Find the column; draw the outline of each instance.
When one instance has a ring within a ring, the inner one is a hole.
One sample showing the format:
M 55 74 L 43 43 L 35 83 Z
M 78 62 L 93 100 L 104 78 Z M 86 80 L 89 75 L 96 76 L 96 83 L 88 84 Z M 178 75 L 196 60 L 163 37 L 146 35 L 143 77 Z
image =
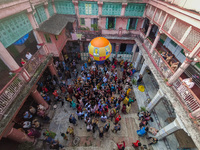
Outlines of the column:
M 121 16 L 125 16 L 125 11 L 127 4 L 128 3 L 122 3 Z
M 137 68 L 141 59 L 142 55 L 141 50 L 138 55 L 135 63 L 134 67 L 137 71 Z
M 199 118 L 200 116 L 200 108 L 199 108 L 188 115 L 190 116 L 190 117 L 194 119 Z
M 79 18 L 79 14 L 78 1 L 72 1 L 75 7 L 75 12 L 77 16 L 77 18 Z
M 134 61 L 135 53 L 137 48 L 137 44 L 135 43 L 132 49 L 132 63 Z
M 54 0 L 52 0 L 52 6 L 55 14 L 56 13 L 57 13 L 54 2 Z
M 154 97 L 148 105 L 147 108 L 148 111 L 152 111 L 155 106 L 160 102 L 161 98 L 165 97 L 164 96 L 164 94 L 160 88 Z
M 79 45 L 80 43 L 80 52 L 84 52 L 83 42 L 80 41 Z
M 103 2 L 98 1 L 98 15 L 101 16 L 102 14 L 102 10 Z
M 115 54 L 116 58 L 119 51 L 120 47 L 120 43 L 116 43 L 115 49 L 116 55 Z
M 48 9 L 48 2 L 45 2 L 44 5 L 44 7 L 47 18 L 48 20 L 50 17 L 50 15 Z
M 43 45 L 43 48 L 46 54 L 48 54 L 49 50 L 48 49 L 44 43 L 38 32 L 38 31 L 35 29 L 39 27 L 36 20 L 35 19 L 32 13 L 32 9 L 30 8 L 28 9 L 27 10 L 28 15 L 27 13 L 27 15 L 30 22 L 33 28 L 33 33 L 38 44 Z
M 160 140 L 171 134 L 180 129 L 181 129 L 181 128 L 176 118 L 175 120 L 160 130 L 159 131 L 156 136 L 157 139 Z
M 22 69 L 21 68 L 16 62 L 7 50 L 0 41 L 0 57 L 1 59 L 7 66 L 12 72 L 18 72 Z
M 31 93 L 31 95 L 37 103 L 43 105 L 47 110 L 49 107 L 49 106 L 45 100 L 43 98 L 39 92 L 38 93 L 36 86 L 35 88 Z
M 185 57 L 187 58 L 185 60 L 182 64 L 177 70 L 169 79 L 167 83 L 168 86 L 172 86 L 172 85 L 180 76 L 191 63 L 193 60 L 189 58 Z
M 152 28 L 152 25 L 154 25 L 150 23 L 145 37 L 146 39 L 148 37 Z
M 52 60 L 48 66 L 48 67 L 50 71 L 52 76 L 54 76 L 52 75 L 58 76 L 57 73 L 57 71 L 54 65 L 53 60 Z
M 14 128 L 13 127 L 9 133 L 8 132 L 7 138 L 8 138 L 14 141 L 21 143 L 25 142 L 29 142 L 33 143 L 34 142 L 34 138 L 31 138 L 25 133 L 20 130 Z
M 154 41 L 150 50 L 150 53 L 152 53 L 156 47 L 160 39 L 160 32 L 159 30 Z
M 141 69 L 139 74 L 143 75 L 145 70 L 147 66 L 146 62 L 144 60 L 144 62 Z

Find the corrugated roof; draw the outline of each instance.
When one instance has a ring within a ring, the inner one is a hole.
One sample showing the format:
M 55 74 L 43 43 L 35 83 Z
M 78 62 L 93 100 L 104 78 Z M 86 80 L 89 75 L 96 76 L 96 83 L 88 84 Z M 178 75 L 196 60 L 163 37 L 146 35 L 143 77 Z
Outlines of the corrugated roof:
M 59 35 L 68 23 L 69 22 L 74 22 L 76 19 L 76 17 L 71 15 L 69 16 L 70 15 L 56 14 L 54 15 L 47 20 L 41 24 L 37 30 L 40 31 L 47 33 L 53 34 L 55 35 Z

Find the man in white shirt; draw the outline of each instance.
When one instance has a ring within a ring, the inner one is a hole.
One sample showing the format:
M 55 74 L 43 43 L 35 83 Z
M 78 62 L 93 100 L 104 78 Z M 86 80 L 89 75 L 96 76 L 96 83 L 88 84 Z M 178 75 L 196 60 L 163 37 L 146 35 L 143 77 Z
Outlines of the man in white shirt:
M 30 60 L 32 56 L 33 55 L 29 52 L 27 52 L 25 56 L 28 60 Z

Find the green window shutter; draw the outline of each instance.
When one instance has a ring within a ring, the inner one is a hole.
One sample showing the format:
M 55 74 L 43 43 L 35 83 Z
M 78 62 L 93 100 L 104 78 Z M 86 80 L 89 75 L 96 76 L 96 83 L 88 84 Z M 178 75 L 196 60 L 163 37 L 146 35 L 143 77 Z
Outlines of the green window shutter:
M 75 8 L 73 3 L 71 2 L 73 1 L 54 1 L 55 6 L 56 10 L 57 13 L 60 14 L 66 14 L 75 15 Z
M 128 4 L 125 10 L 125 16 L 129 16 L 142 17 L 145 9 L 146 4 L 142 4 L 132 3 L 128 3 Z
M 41 22 L 37 13 L 37 11 L 34 15 L 35 18 L 38 24 L 38 26 Z
M 116 19 L 115 17 L 114 28 L 115 30 L 116 24 Z
M 36 13 L 37 13 L 40 20 L 40 23 L 45 22 L 43 21 L 47 20 L 47 17 L 45 12 L 44 7 L 43 5 L 37 7 L 36 5 Z
M 82 15 L 98 15 L 98 6 L 97 2 L 91 2 L 83 1 L 79 1 L 78 5 L 79 9 L 79 14 Z
M 130 20 L 130 19 L 129 17 L 127 24 L 126 30 L 129 30 Z
M 32 30 L 32 27 L 27 15 L 23 11 L 23 13 L 16 14 L 12 16 L 6 17 L 8 18 L 1 19 L 0 24 L 0 40 L 1 42 L 4 46 L 6 48 L 15 42 L 28 33 Z
M 102 8 L 102 15 L 113 16 L 120 16 L 121 14 L 122 4 L 120 3 L 114 3 L 104 2 Z
M 51 2 L 49 1 L 48 4 L 48 8 L 49 14 L 51 17 L 54 13 L 53 7 Z
M 108 16 L 106 19 L 106 26 L 105 26 L 107 30 L 108 28 Z
M 137 18 L 135 25 L 135 29 L 136 31 L 137 27 L 138 20 Z

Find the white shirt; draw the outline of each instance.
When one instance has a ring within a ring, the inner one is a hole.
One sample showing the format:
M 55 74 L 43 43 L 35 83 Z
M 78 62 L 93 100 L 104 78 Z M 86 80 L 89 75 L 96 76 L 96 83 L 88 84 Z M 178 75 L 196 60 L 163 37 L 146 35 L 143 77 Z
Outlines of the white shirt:
M 192 88 L 194 86 L 194 82 L 192 82 L 191 83 L 190 78 L 186 78 L 188 79 L 184 79 L 183 82 L 190 88 Z
M 32 56 L 32 54 L 30 53 L 28 53 L 24 56 L 29 60 L 30 60 Z

